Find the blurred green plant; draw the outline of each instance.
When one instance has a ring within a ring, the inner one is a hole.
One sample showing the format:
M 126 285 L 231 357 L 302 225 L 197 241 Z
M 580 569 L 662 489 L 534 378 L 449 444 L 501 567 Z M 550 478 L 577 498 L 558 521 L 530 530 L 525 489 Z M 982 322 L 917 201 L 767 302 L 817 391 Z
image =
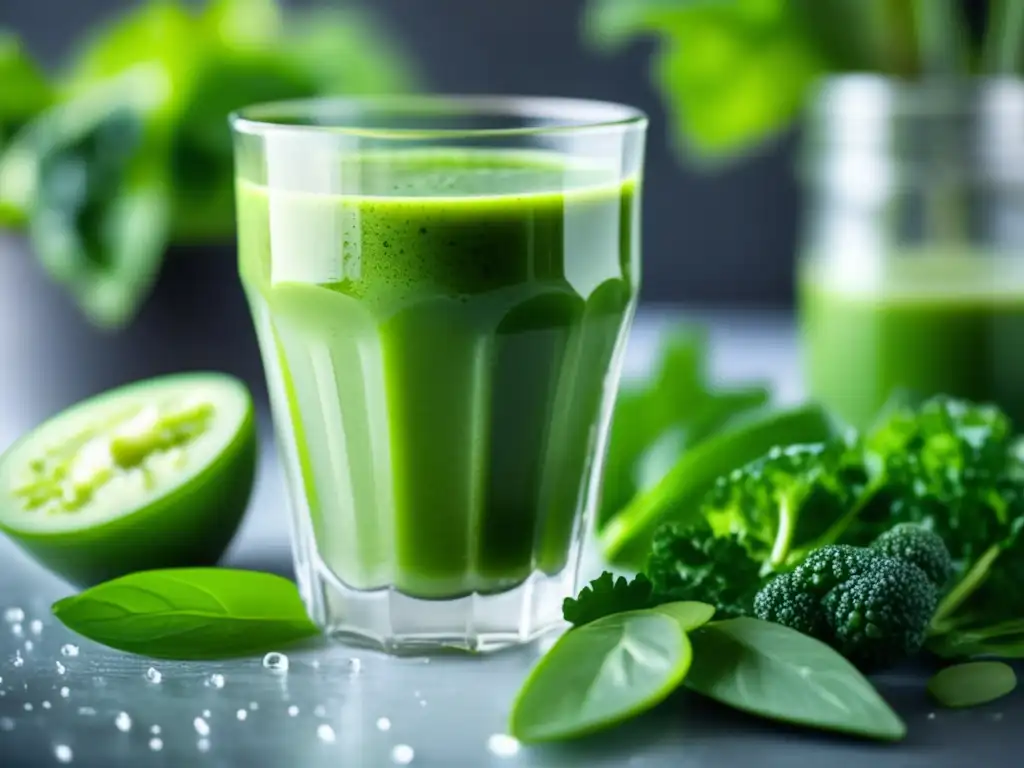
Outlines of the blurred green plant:
M 902 78 L 983 73 L 1016 74 L 1021 71 L 1024 42 L 1024 4 L 1017 0 L 991 0 L 979 30 L 968 26 L 962 3 L 957 0 L 591 0 L 585 17 L 585 38 L 599 50 L 612 53 L 637 37 L 654 37 L 656 45 L 651 78 L 665 100 L 680 150 L 695 163 L 713 165 L 740 157 L 789 128 L 803 108 L 816 81 L 825 74 L 847 72 L 876 72 Z
M 232 142 L 226 119 L 231 111 L 255 102 L 329 94 L 392 93 L 413 90 L 417 85 L 411 64 L 372 19 L 351 6 L 282 12 L 276 0 L 209 0 L 200 10 L 175 0 L 150 0 L 86 35 L 51 82 L 11 33 L 0 33 L 0 226 L 25 228 L 38 259 L 55 281 L 65 286 L 91 322 L 114 330 L 130 322 L 151 290 L 169 244 L 230 240 L 234 230 Z

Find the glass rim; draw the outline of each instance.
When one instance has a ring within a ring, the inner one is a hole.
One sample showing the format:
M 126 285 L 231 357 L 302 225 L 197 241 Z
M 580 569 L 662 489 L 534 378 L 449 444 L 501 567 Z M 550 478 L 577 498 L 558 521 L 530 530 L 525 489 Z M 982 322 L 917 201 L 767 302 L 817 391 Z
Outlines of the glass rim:
M 260 102 L 234 111 L 227 118 L 234 133 L 258 136 L 277 134 L 326 134 L 342 136 L 399 140 L 403 139 L 501 137 L 585 133 L 647 126 L 650 118 L 639 108 L 611 101 L 568 97 L 453 94 L 358 96 L 330 96 Z M 539 118 L 553 121 L 550 125 L 508 127 L 396 128 L 358 126 L 353 123 L 360 115 L 374 114 L 407 117 L 423 116 Z M 318 116 L 330 118 L 326 123 L 299 124 L 279 122 L 284 119 L 316 118 Z M 345 124 L 346 117 L 354 124 Z

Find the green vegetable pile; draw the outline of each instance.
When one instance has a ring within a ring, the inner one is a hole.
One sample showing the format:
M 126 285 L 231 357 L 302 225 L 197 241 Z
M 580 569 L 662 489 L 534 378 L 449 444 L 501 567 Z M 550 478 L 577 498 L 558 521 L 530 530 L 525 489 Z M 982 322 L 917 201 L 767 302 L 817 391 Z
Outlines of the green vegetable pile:
M 88 35 L 51 80 L 14 36 L 0 29 L 0 225 L 25 229 L 42 267 L 69 292 L 88 318 L 99 327 L 116 328 L 129 323 L 152 288 L 168 244 L 229 241 L 234 231 L 232 143 L 226 117 L 234 110 L 255 102 L 329 94 L 387 93 L 414 87 L 409 65 L 376 25 L 349 7 L 282 12 L 276 0 L 209 0 L 201 10 L 178 0 L 149 0 Z
M 609 623 L 697 604 L 713 606 L 717 620 L 685 631 L 692 651 L 681 685 L 748 712 L 783 721 L 886 739 L 902 738 L 904 727 L 880 699 L 814 701 L 794 714 L 792 697 L 808 702 L 834 694 L 804 683 L 820 674 L 848 692 L 871 686 L 862 675 L 883 670 L 914 656 L 967 663 L 942 669 L 928 689 L 939 702 L 961 707 L 998 698 L 1016 686 L 1012 669 L 971 662 L 974 657 L 1024 658 L 1024 603 L 1019 586 L 1024 578 L 1024 440 L 1016 436 L 1007 417 L 996 407 L 940 396 L 913 405 L 895 400 L 863 434 L 830 421 L 830 433 L 812 441 L 780 441 L 750 460 L 741 432 L 724 427 L 706 442 L 723 444 L 716 479 L 699 481 L 703 494 L 662 480 L 657 503 L 648 503 L 652 491 L 641 491 L 599 529 L 604 544 L 611 529 L 619 540 L 645 543 L 646 560 L 632 579 L 606 572 L 563 605 L 564 618 L 575 627 L 565 637 L 604 632 Z M 553 734 L 517 720 L 518 706 L 511 721 L 521 739 L 536 740 L 574 736 L 577 724 Z M 552 662 L 538 666 L 519 701 L 531 701 L 530 689 L 566 672 Z M 575 678 L 594 696 L 611 694 L 609 680 L 585 678 Z M 833 708 L 864 712 L 864 719 L 830 719 Z M 700 445 L 678 457 L 676 466 L 688 466 Z M 753 423 L 777 424 L 777 413 L 757 415 Z M 602 723 L 618 722 L 637 708 L 616 711 Z M 783 654 L 781 643 L 803 648 L 803 656 Z M 768 656 L 772 662 L 754 663 L 750 654 Z M 643 697 L 649 707 L 661 700 L 652 693 Z M 613 694 L 624 702 L 637 692 Z M 787 678 L 785 694 L 776 675 Z

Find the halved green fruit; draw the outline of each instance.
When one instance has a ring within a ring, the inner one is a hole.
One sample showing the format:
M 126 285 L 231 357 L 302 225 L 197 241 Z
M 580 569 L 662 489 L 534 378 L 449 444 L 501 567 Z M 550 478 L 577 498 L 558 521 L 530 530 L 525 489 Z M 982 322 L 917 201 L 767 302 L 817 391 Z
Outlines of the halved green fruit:
M 169 375 L 122 386 L 78 403 L 35 428 L 0 456 L 0 529 L 44 565 L 78 586 L 91 585 L 132 572 L 157 568 L 212 565 L 220 559 L 237 530 L 248 503 L 254 481 L 257 446 L 253 402 L 244 383 L 226 374 L 201 372 Z

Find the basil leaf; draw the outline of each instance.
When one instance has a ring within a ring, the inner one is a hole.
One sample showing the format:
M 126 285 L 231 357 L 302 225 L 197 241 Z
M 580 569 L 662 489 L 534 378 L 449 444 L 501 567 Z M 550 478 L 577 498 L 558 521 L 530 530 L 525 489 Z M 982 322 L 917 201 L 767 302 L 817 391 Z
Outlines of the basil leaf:
M 740 618 L 708 624 L 692 635 L 695 663 L 685 682 L 687 688 L 733 708 L 773 720 L 889 741 L 902 739 L 906 732 L 905 725 L 864 676 L 848 661 L 827 645 L 787 627 L 750 618 Z
M 706 161 L 731 159 L 790 127 L 803 106 L 809 86 L 826 71 L 827 63 L 817 47 L 817 38 L 807 33 L 802 16 L 787 0 L 710 0 L 670 3 L 663 0 L 595 0 L 590 9 L 589 28 L 592 37 L 599 45 L 614 46 L 637 34 L 654 33 L 661 45 L 654 60 L 652 76 L 667 102 L 681 145 L 696 159 Z
M 226 658 L 259 654 L 316 634 L 320 631 L 309 619 L 294 583 L 277 576 L 260 572 L 217 568 L 158 570 L 134 573 L 96 586 L 53 604 L 53 614 L 70 629 L 96 642 L 120 650 L 156 658 L 187 660 Z
M 1014 670 L 1005 663 L 993 661 L 979 661 L 966 663 L 945 668 L 934 675 L 928 682 L 928 690 L 932 697 L 946 707 L 969 707 L 987 703 L 1007 695 L 1015 689 L 1017 681 Z
M 678 618 L 667 612 L 640 610 L 611 615 L 567 632 L 540 661 L 530 674 L 515 701 L 510 718 L 510 733 L 522 742 L 532 743 L 574 738 L 610 727 L 651 708 L 666 698 L 679 684 L 689 669 L 692 656 L 690 643 Z

